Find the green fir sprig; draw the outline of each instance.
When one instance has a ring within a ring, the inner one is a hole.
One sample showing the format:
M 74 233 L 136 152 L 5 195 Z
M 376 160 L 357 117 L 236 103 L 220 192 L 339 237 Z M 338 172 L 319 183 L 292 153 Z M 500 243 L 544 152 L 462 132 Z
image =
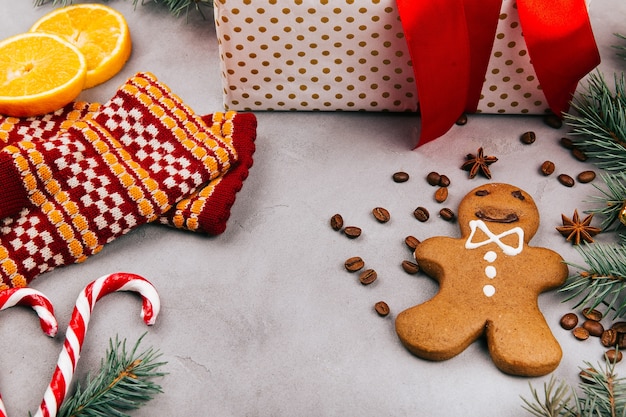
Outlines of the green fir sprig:
M 532 399 L 522 398 L 525 410 L 537 417 L 614 417 L 626 415 L 626 379 L 618 377 L 615 371 L 615 362 L 611 362 L 606 356 L 604 366 L 593 367 L 590 363 L 586 363 L 586 368 L 580 371 L 581 381 L 578 386 L 581 392 L 578 396 L 576 390 L 563 381 L 557 381 L 553 376 L 548 383 L 544 383 L 543 397 L 530 385 Z
M 621 172 L 626 170 L 626 80 L 624 74 L 614 76 L 614 88 L 610 87 L 601 72 L 594 72 L 589 75 L 586 88 L 577 95 L 572 102 L 572 107 L 578 114 L 564 114 L 565 121 L 572 129 L 571 133 L 573 142 L 589 157 L 591 162 L 603 169 L 614 172 Z
M 626 293 L 626 246 L 620 245 L 594 243 L 582 245 L 577 248 L 586 265 L 584 266 L 567 263 L 579 271 L 570 276 L 559 291 L 571 293 L 564 302 L 579 298 L 575 308 L 584 306 L 595 308 L 603 304 L 608 311 L 613 311 L 616 318 L 626 315 L 626 301 L 623 297 Z
M 88 375 L 84 387 L 78 384 L 74 393 L 64 401 L 58 412 L 57 417 L 129 417 L 126 412 L 140 408 L 157 394 L 162 392 L 160 385 L 156 384 L 153 379 L 167 375 L 159 370 L 167 362 L 159 362 L 160 353 L 150 348 L 138 354 L 138 347 L 145 334 L 139 338 L 132 350 L 126 351 L 126 340 L 120 342 L 117 337 L 109 342 L 109 346 L 98 373 L 94 378 Z
M 178 17 L 184 14 L 187 16 L 192 9 L 198 12 L 204 17 L 202 7 L 208 7 L 212 6 L 213 2 L 212 0 L 140 0 L 132 0 L 135 7 L 139 4 L 143 4 L 150 2 L 166 7 L 173 16 Z M 73 3 L 73 0 L 34 0 L 35 6 L 41 6 L 48 3 L 52 3 L 52 5 L 56 5 L 65 6 Z
M 616 231 L 620 232 L 625 226 L 619 220 L 620 213 L 626 201 L 626 170 L 618 173 L 604 174 L 601 177 L 607 189 L 605 189 L 595 186 L 600 191 L 601 195 L 597 196 L 592 196 L 589 201 L 590 202 L 597 204 L 597 208 L 593 208 L 586 211 L 589 213 L 599 214 L 603 219 L 601 226 L 604 231 Z

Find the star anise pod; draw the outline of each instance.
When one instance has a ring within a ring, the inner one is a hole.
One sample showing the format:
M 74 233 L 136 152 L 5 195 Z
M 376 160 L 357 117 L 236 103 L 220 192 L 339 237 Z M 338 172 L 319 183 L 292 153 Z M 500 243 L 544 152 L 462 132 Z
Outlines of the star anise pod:
M 556 227 L 556 230 L 569 241 L 576 245 L 580 245 L 581 241 L 585 241 L 589 243 L 593 243 L 593 236 L 594 236 L 601 232 L 601 229 L 596 227 L 590 226 L 591 221 L 593 217 L 593 214 L 588 215 L 581 221 L 577 210 L 575 210 L 572 218 L 571 219 L 562 214 L 562 218 L 563 226 Z
M 493 156 L 485 156 L 482 146 L 478 150 L 476 155 L 472 154 L 468 154 L 464 163 L 460 168 L 464 170 L 469 171 L 469 178 L 471 179 L 475 177 L 479 172 L 483 174 L 487 179 L 491 179 L 491 172 L 488 166 L 498 161 L 497 157 Z

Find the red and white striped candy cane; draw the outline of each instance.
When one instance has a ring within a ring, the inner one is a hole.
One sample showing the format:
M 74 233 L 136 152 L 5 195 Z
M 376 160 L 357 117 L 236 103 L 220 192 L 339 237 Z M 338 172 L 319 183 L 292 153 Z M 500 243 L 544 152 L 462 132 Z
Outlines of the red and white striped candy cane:
M 160 309 L 160 301 L 157 291 L 150 282 L 138 275 L 127 273 L 115 273 L 98 278 L 83 289 L 76 302 L 66 334 L 64 345 L 51 381 L 45 393 L 44 397 L 35 417 L 55 417 L 66 395 L 79 359 L 92 311 L 97 301 L 104 296 L 110 293 L 120 291 L 129 291 L 138 292 L 142 297 L 143 301 L 141 317 L 148 326 L 154 324 Z
M 48 298 L 39 291 L 29 288 L 12 288 L 0 292 L 0 311 L 18 305 L 30 306 L 36 312 L 39 317 L 41 327 L 45 334 L 51 337 L 55 336 L 58 330 L 58 326 L 57 321 L 54 315 L 54 310 L 52 305 Z M 7 415 L 5 406 L 0 396 L 0 417 L 6 417 Z

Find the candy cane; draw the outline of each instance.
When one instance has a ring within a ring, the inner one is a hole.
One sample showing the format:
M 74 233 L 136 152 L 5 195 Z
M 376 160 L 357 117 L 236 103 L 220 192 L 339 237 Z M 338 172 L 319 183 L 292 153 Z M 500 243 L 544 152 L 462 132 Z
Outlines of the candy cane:
M 30 288 L 12 288 L 0 292 L 0 311 L 18 305 L 23 305 L 31 307 L 35 311 L 39 317 L 41 327 L 44 333 L 50 337 L 54 337 L 58 330 L 58 325 L 54 313 L 53 306 L 47 297 L 38 291 Z M 7 417 L 6 409 L 0 396 L 0 417 Z
M 158 315 L 160 308 L 160 301 L 156 290 L 151 283 L 138 275 L 126 273 L 116 273 L 101 277 L 86 286 L 77 299 L 66 334 L 64 345 L 51 381 L 45 393 L 44 397 L 35 417 L 55 417 L 58 410 L 65 398 L 79 358 L 93 308 L 98 300 L 111 292 L 124 291 L 132 291 L 137 292 L 142 296 L 143 302 L 141 316 L 147 325 L 153 325 Z

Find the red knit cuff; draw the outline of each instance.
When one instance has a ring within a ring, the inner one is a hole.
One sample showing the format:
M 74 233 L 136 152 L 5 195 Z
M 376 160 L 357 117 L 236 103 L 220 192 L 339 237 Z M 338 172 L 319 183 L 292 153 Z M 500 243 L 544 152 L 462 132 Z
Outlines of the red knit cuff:
M 12 155 L 5 150 L 0 153 L 0 219 L 11 216 L 18 213 L 23 208 L 29 204 L 29 200 L 27 191 L 24 186 L 22 177 L 14 162 Z

